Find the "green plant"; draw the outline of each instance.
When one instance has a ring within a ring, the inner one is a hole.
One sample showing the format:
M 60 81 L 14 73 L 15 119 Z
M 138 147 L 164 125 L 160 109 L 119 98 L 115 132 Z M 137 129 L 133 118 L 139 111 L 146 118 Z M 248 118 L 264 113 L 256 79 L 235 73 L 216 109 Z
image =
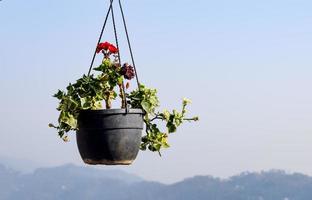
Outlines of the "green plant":
M 81 110 L 94 110 L 103 109 L 102 102 L 105 102 L 105 108 L 109 110 L 112 106 L 112 101 L 116 99 L 119 93 L 121 100 L 121 108 L 125 108 L 127 102 L 133 108 L 143 109 L 145 111 L 144 120 L 146 127 L 146 135 L 142 136 L 141 150 L 148 150 L 159 152 L 163 148 L 168 148 L 169 146 L 167 139 L 169 134 L 176 132 L 177 128 L 185 121 L 197 121 L 199 117 L 186 118 L 186 106 L 191 102 L 185 98 L 182 103 L 182 108 L 179 113 L 176 109 L 171 112 L 167 110 L 158 113 L 155 109 L 159 106 L 159 102 L 156 90 L 148 88 L 141 84 L 139 88 L 127 94 L 124 93 L 124 79 L 131 80 L 135 75 L 133 67 L 126 63 L 121 66 L 118 57 L 118 49 L 112 44 L 107 42 L 98 44 L 97 53 L 103 52 L 104 57 L 102 63 L 93 70 L 99 73 L 88 76 L 84 75 L 73 84 L 69 84 L 64 92 L 60 90 L 54 95 L 59 101 L 59 105 L 57 109 L 60 113 L 58 120 L 58 125 L 49 124 L 50 127 L 54 127 L 58 130 L 58 134 L 64 141 L 68 141 L 67 132 L 78 130 L 77 119 Z M 166 131 L 161 131 L 156 120 L 165 122 Z M 129 81 L 126 85 L 126 90 L 129 86 Z
M 142 108 L 145 112 L 144 120 L 146 127 L 146 135 L 142 137 L 141 150 L 149 149 L 151 151 L 156 151 L 160 153 L 160 149 L 170 147 L 167 141 L 168 135 L 172 133 L 176 132 L 177 128 L 185 121 L 196 121 L 200 119 L 198 117 L 188 118 L 185 117 L 186 111 L 187 113 L 186 107 L 191 101 L 187 99 L 183 99 L 181 112 L 174 110 L 170 113 L 167 109 L 162 112 L 156 112 L 156 109 L 159 105 L 159 101 L 157 95 L 157 90 L 148 88 L 141 84 L 137 90 L 131 92 L 129 96 L 131 106 L 135 108 Z M 167 129 L 166 131 L 161 131 L 157 123 L 154 122 L 158 120 L 164 121 Z

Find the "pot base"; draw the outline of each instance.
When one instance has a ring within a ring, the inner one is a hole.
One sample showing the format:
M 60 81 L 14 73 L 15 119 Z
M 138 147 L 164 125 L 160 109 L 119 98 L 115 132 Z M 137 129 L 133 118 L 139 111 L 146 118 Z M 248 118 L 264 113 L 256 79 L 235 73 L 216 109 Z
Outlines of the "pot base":
M 87 159 L 83 159 L 83 160 L 85 164 L 94 165 L 131 165 L 133 161 L 134 160 L 128 160 L 114 161 L 102 159 L 103 160 L 97 160 Z

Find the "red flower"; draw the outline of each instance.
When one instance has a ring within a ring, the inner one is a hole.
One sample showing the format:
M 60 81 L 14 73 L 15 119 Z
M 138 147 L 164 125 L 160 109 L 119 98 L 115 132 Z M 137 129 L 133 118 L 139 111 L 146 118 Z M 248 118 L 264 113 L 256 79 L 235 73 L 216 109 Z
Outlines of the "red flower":
M 117 49 L 114 45 L 110 44 L 110 47 L 109 45 L 108 50 L 111 52 L 109 53 L 116 54 L 118 51 L 118 47 Z
M 99 53 L 103 50 L 108 50 L 109 48 L 112 44 L 108 43 L 109 42 L 105 42 L 103 43 L 99 43 L 97 47 L 96 52 Z

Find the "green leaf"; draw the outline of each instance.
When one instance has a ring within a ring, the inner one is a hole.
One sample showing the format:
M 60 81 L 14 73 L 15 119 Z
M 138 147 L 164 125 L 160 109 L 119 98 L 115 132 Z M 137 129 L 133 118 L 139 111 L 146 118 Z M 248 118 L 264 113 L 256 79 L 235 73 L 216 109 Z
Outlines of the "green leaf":
M 52 96 L 58 98 L 60 100 L 63 98 L 64 94 L 65 93 L 60 90 L 58 90 L 58 92 Z
M 77 127 L 77 120 L 72 116 L 68 118 L 68 123 L 67 124 L 72 127 L 75 128 Z
M 118 76 L 117 83 L 119 85 L 123 84 L 123 77 L 121 75 L 119 78 Z
M 151 113 L 151 104 L 148 102 L 144 100 L 141 102 L 142 107 L 147 113 Z
M 168 132 L 171 133 L 172 133 L 176 132 L 177 128 L 177 126 L 172 123 L 169 123 L 165 126 L 168 128 Z

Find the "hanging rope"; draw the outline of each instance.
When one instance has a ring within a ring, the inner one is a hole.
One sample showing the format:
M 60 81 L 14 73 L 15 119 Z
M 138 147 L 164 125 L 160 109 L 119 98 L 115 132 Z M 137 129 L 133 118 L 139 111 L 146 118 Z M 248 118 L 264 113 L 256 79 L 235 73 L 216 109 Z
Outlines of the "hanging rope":
M 136 67 L 133 53 L 131 45 L 128 31 L 124 13 L 123 8 L 121 2 L 121 0 L 119 0 L 119 6 L 121 13 L 124 27 L 127 39 L 128 47 L 130 52 L 132 63 L 135 73 L 138 89 L 140 89 L 140 84 Z M 112 12 L 112 17 L 114 29 L 116 44 L 117 48 L 119 49 L 118 39 L 117 34 L 115 21 L 113 7 L 113 0 L 110 0 L 110 3 L 108 11 L 105 18 L 104 22 L 96 47 L 98 46 L 101 41 L 103 35 L 107 22 L 110 12 Z M 91 72 L 95 59 L 97 53 L 95 48 L 94 54 L 89 68 L 88 75 L 89 76 Z M 120 54 L 120 50 L 118 53 L 118 58 L 121 65 Z
M 112 5 L 111 7 L 112 20 L 113 24 L 114 32 L 116 44 L 118 51 L 118 60 L 120 67 L 121 65 L 121 61 L 120 50 L 118 40 L 117 30 L 115 21 L 114 10 Z M 124 83 L 124 81 L 122 81 L 122 88 L 123 94 L 122 94 L 124 99 L 126 99 L 126 94 Z M 126 109 L 126 113 L 128 113 L 128 105 L 127 100 L 125 100 L 123 105 Z M 111 1 L 112 3 L 112 0 Z
M 121 58 L 120 54 L 120 51 L 118 39 L 117 30 L 115 21 L 114 10 L 112 6 L 111 9 L 112 18 L 114 33 L 116 45 L 118 50 L 118 59 L 120 65 L 121 63 L 121 61 L 120 56 Z
M 125 17 L 122 6 L 121 1 L 122 0 L 119 0 L 119 5 L 122 16 L 123 22 L 124 27 L 127 39 L 129 49 L 132 61 L 132 64 L 134 68 L 135 72 L 136 79 L 138 87 L 139 91 L 140 89 L 140 84 L 137 71 L 136 68 L 134 59 L 133 52 L 132 50 L 130 41 L 127 27 Z
M 102 27 L 100 35 L 98 41 L 96 45 L 95 51 L 93 56 L 92 59 L 89 69 L 88 74 L 89 77 L 94 63 L 94 61 L 97 53 L 96 51 L 97 47 L 101 41 L 103 35 L 107 22 L 108 18 L 112 8 L 113 0 L 111 0 L 110 3 L 110 5 L 104 21 L 103 27 Z
M 109 8 L 106 15 L 103 26 L 101 30 L 100 34 L 91 62 L 88 73 L 88 75 L 89 77 L 94 63 L 97 52 L 97 47 L 100 43 L 106 26 L 108 18 L 111 12 L 115 38 L 116 44 L 118 51 L 118 59 L 120 66 L 121 64 L 121 59 L 119 45 L 117 32 L 115 18 L 113 6 L 113 0 L 110 0 L 110 3 Z M 140 89 L 140 83 L 138 77 L 138 75 L 135 63 L 132 49 L 131 45 L 128 31 L 124 13 L 121 2 L 121 0 L 119 0 L 119 7 L 121 12 L 123 23 L 124 29 L 126 34 L 128 46 L 130 52 L 132 63 L 135 73 L 136 80 L 139 91 Z M 122 83 L 122 87 L 124 98 L 126 98 L 126 96 L 124 82 Z M 123 106 L 125 106 L 126 110 L 127 114 L 128 112 L 128 103 L 129 102 L 125 101 Z

